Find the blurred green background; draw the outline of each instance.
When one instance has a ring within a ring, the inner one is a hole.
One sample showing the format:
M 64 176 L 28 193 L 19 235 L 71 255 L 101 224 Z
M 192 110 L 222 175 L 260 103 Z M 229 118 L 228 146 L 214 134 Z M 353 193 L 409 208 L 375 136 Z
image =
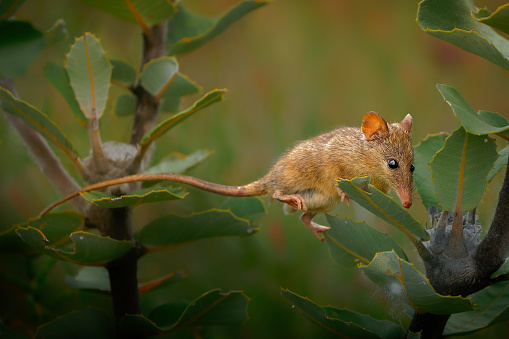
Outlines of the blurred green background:
M 227 88 L 226 101 L 214 105 L 185 122 L 159 140 L 152 160 L 153 164 L 170 152 L 190 153 L 197 149 L 211 149 L 215 153 L 188 174 L 214 182 L 231 185 L 245 184 L 263 176 L 277 157 L 296 142 L 342 125 L 359 126 L 366 111 L 377 111 L 389 122 L 401 121 L 407 113 L 413 114 L 413 144 L 426 135 L 456 129 L 459 124 L 435 87 L 435 83 L 444 83 L 458 88 L 473 108 L 498 112 L 509 118 L 507 107 L 507 74 L 495 65 L 426 34 L 416 25 L 417 2 L 405 0 L 389 1 L 276 0 L 245 17 L 209 44 L 179 59 L 180 70 L 208 91 L 217 88 Z M 174 270 L 183 270 L 188 278 L 172 287 L 170 295 L 160 295 L 161 301 L 191 301 L 210 289 L 242 290 L 252 299 L 249 306 L 250 319 L 240 328 L 207 330 L 211 337 L 237 337 L 248 338 L 329 336 L 328 332 L 306 320 L 280 294 L 281 286 L 321 304 L 347 308 L 377 317 L 406 322 L 401 310 L 356 269 L 342 269 L 330 258 L 326 245 L 318 241 L 298 220 L 298 215 L 284 216 L 280 202 L 268 203 L 268 215 L 260 220 L 261 230 L 253 237 L 204 240 L 172 250 L 146 256 L 139 262 L 140 280 L 150 280 Z M 22 78 L 16 80 L 19 96 L 51 116 L 69 137 L 83 158 L 88 154 L 87 132 L 77 121 L 57 92 L 43 77 L 43 67 L 49 60 L 62 64 L 74 38 L 86 32 L 95 33 L 109 57 L 123 59 L 134 65 L 140 65 L 141 34 L 139 28 L 74 0 L 27 0 L 16 16 L 30 21 L 41 30 L 49 29 L 57 18 L 64 18 L 69 32 L 68 38 L 45 51 Z M 35 216 L 46 206 L 59 197 L 31 159 L 20 139 L 3 118 L 0 127 L 0 152 L 3 162 L 0 178 L 1 206 L 1 231 Z M 71 274 L 77 269 L 69 264 L 58 263 L 43 298 L 55 316 L 88 305 L 109 305 L 109 298 L 91 292 L 79 293 L 67 287 L 61 277 L 62 270 Z M 190 194 L 184 201 L 143 205 L 135 209 L 135 227 L 139 228 L 156 217 L 172 211 L 184 214 L 221 205 L 223 197 L 189 188 Z M 121 90 L 112 87 L 110 104 L 101 121 L 102 140 L 128 141 L 133 122 L 131 117 L 118 117 L 113 114 L 114 103 Z M 331 212 L 367 223 L 393 236 L 414 260 L 417 255 L 404 236 L 352 203 L 350 208 L 343 204 Z M 28 313 L 28 302 L 14 285 L 2 281 L 0 310 L 3 315 Z M 236 0 L 182 0 L 187 7 L 202 15 L 216 16 L 235 4 Z M 500 173 L 489 187 L 485 200 L 479 209 L 481 221 L 486 228 L 490 223 L 501 181 Z M 23 275 L 26 263 L 22 258 L 0 258 L 0 269 Z M 426 222 L 427 216 L 416 191 L 411 212 L 419 221 Z M 509 326 L 502 324 L 475 337 L 504 333 Z M 494 9 L 501 4 L 495 1 L 477 2 L 476 6 Z M 182 107 L 187 107 L 201 96 L 185 98 Z M 56 151 L 72 174 L 72 164 Z M 316 221 L 326 223 L 321 215 Z

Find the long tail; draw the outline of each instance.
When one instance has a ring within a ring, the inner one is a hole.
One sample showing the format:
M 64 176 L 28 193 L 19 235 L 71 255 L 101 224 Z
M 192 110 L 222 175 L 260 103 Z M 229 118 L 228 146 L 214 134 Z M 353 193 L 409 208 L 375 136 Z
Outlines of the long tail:
M 57 206 L 72 199 L 77 197 L 83 193 L 108 187 L 118 185 L 129 183 L 145 181 L 168 181 L 181 183 L 189 185 L 208 191 L 222 195 L 242 197 L 257 196 L 268 194 L 267 186 L 263 184 L 263 180 L 259 180 L 243 186 L 229 186 L 208 182 L 207 181 L 184 175 L 171 173 L 163 173 L 161 174 L 138 174 L 110 180 L 97 183 L 87 186 L 66 196 L 48 206 L 40 213 L 39 218 Z

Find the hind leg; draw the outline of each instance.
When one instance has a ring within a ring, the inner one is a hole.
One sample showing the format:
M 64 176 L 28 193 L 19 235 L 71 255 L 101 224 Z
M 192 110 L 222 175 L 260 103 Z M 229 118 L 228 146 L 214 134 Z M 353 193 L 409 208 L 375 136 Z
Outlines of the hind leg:
M 320 225 L 312 221 L 316 214 L 315 214 L 307 212 L 302 214 L 300 218 L 301 220 L 306 226 L 316 237 L 322 241 L 324 241 L 324 238 L 318 233 L 323 233 L 329 229 L 331 228 L 329 227 L 321 225 Z
M 288 195 L 284 194 L 279 190 L 278 190 L 276 191 L 275 191 L 271 198 L 271 202 L 275 199 L 287 204 L 296 209 L 300 211 L 307 211 L 307 208 L 305 203 L 304 200 L 301 195 L 297 194 Z

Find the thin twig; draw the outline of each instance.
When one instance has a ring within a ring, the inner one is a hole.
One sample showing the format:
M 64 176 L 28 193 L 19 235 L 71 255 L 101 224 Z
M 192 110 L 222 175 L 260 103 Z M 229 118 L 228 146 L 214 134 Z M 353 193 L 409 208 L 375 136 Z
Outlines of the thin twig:
M 99 125 L 99 121 L 96 114 L 93 114 L 87 126 L 90 143 L 92 151 L 92 155 L 94 160 L 94 162 L 97 167 L 98 171 L 102 173 L 106 173 L 109 169 L 108 163 L 104 154 L 101 141 Z
M 41 135 L 31 128 L 19 117 L 9 114 L 4 114 L 18 133 L 35 159 L 41 170 L 51 183 L 61 194 L 66 195 L 81 188 L 78 184 L 69 174 L 65 169 L 60 161 L 53 152 L 46 141 Z M 73 205 L 80 213 L 85 214 L 91 204 L 83 199 L 73 200 Z M 1 85 L 9 90 L 17 98 L 17 94 L 13 82 L 9 80 L 0 80 Z M 75 165 L 81 165 L 78 170 L 84 171 L 80 161 L 76 159 Z

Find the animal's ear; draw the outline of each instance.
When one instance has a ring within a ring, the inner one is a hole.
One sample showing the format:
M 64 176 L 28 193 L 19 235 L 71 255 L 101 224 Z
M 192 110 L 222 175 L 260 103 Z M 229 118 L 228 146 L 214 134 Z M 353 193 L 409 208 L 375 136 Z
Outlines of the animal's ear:
M 365 137 L 369 141 L 371 141 L 378 137 L 382 137 L 388 135 L 389 131 L 387 123 L 378 113 L 374 112 L 368 112 L 364 117 L 362 123 L 362 131 Z
M 399 123 L 400 126 L 406 133 L 411 134 L 412 120 L 412 118 L 410 114 L 407 114 L 405 118 Z

